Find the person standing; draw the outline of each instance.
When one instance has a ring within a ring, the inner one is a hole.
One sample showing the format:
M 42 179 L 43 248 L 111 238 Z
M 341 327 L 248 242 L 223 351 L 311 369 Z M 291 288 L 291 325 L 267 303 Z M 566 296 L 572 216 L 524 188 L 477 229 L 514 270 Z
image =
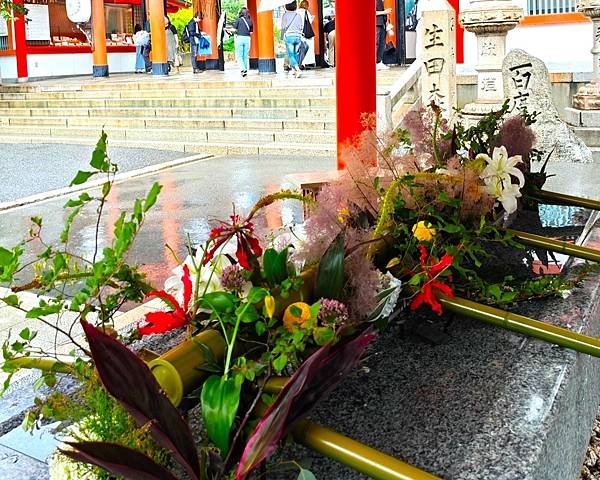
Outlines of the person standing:
M 327 43 L 326 52 L 326 61 L 331 67 L 335 66 L 335 17 L 333 17 L 323 26 L 323 31 L 326 36 L 326 45 Z
M 169 68 L 169 72 L 175 66 L 177 54 L 178 44 L 177 32 L 176 28 L 171 23 L 169 18 L 165 15 L 165 31 L 167 51 L 167 60 Z
M 136 24 L 134 28 L 133 42 L 136 49 L 136 54 L 135 73 L 144 73 L 147 67 L 144 55 L 144 49 L 149 43 L 150 39 L 149 35 L 147 31 L 143 30 L 140 24 Z
M 304 57 L 301 61 L 301 65 L 314 65 L 316 64 L 314 40 L 314 30 L 312 26 L 315 17 L 309 11 L 309 0 L 302 0 L 299 5 L 298 12 L 304 20 L 303 33 L 304 33 L 303 42 L 305 42 L 308 48 Z M 307 29 L 312 32 L 312 36 L 307 35 Z
M 251 35 L 253 31 L 253 23 L 247 8 L 244 7 L 240 10 L 238 18 L 233 22 L 232 29 L 236 35 L 234 39 L 236 56 L 241 72 L 242 77 L 246 77 L 249 69 L 249 58 L 251 43 Z
M 186 27 L 187 35 L 189 37 L 191 62 L 193 73 L 200 73 L 201 71 L 200 67 L 197 60 L 197 57 L 200 53 L 200 40 L 202 32 L 198 24 L 202 20 L 202 15 L 200 12 L 196 12 Z
M 385 10 L 383 0 L 376 0 L 376 70 L 384 70 L 390 68 L 382 62 L 385 50 L 386 38 L 386 31 L 387 17 L 392 11 L 391 7 L 386 9 Z
M 301 73 L 298 58 L 298 54 L 302 39 L 304 23 L 304 19 L 297 11 L 297 2 L 293 1 L 285 5 L 285 12 L 282 17 L 281 22 L 282 33 L 286 46 L 286 48 L 290 62 L 290 67 L 293 73 L 296 78 L 300 77 Z

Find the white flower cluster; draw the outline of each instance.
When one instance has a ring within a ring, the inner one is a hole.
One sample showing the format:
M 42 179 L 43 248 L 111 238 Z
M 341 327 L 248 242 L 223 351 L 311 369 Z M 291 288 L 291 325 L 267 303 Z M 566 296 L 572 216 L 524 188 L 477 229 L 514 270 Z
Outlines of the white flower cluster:
M 517 208 L 517 198 L 522 196 L 520 189 L 524 186 L 525 182 L 523 174 L 516 166 L 517 164 L 523 162 L 520 155 L 509 157 L 505 146 L 494 148 L 492 158 L 485 154 L 481 154 L 477 155 L 476 160 L 485 160 L 487 164 L 480 175 L 485 185 L 485 190 L 499 201 L 508 214 L 513 213 Z M 519 184 L 513 184 L 511 176 L 517 177 Z

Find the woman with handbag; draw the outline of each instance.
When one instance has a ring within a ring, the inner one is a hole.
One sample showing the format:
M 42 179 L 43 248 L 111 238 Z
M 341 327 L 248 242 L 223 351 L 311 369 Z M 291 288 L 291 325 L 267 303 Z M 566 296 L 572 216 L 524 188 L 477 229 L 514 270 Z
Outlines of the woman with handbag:
M 297 2 L 293 1 L 285 5 L 285 12 L 282 17 L 281 22 L 281 35 L 285 42 L 287 52 L 290 62 L 290 67 L 293 73 L 296 78 L 300 77 L 300 66 L 298 60 L 298 55 L 302 42 L 304 22 L 304 18 L 297 12 Z
M 253 31 L 253 24 L 248 9 L 244 7 L 240 10 L 238 18 L 234 22 L 231 29 L 235 35 L 234 41 L 235 47 L 236 58 L 240 67 L 242 77 L 246 77 L 249 69 L 249 57 L 251 42 L 251 35 Z
M 306 44 L 306 53 L 303 58 L 298 59 L 301 66 L 314 65 L 316 64 L 315 51 L 315 33 L 312 25 L 316 17 L 309 12 L 309 0 L 302 0 L 299 5 L 298 12 L 304 19 L 303 30 L 303 40 Z

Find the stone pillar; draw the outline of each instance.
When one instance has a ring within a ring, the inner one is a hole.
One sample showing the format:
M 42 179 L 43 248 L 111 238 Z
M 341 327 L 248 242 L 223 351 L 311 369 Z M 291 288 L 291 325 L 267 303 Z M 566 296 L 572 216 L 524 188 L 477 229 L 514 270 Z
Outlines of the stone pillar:
M 274 38 L 273 15 L 271 10 L 258 12 L 258 51 L 259 55 L 258 64 L 258 69 L 260 74 L 265 74 L 276 73 L 276 66 L 274 44 Z
M 165 27 L 165 13 L 163 0 L 149 0 L 148 5 L 150 23 L 151 43 L 152 75 L 168 75 L 168 70 Z
M 345 169 L 345 151 L 365 129 L 363 121 L 364 115 L 372 116 L 376 114 L 376 73 L 375 28 L 376 20 L 375 16 L 376 4 L 375 0 L 361 0 L 359 1 L 339 1 L 335 3 L 336 13 L 336 94 L 337 132 L 337 159 L 338 169 Z M 376 162 L 376 151 L 372 159 Z
M 93 53 L 93 77 L 105 77 L 109 76 L 109 71 L 107 58 L 106 37 L 104 0 L 92 0 L 91 4 L 92 10 L 92 15 Z
M 461 13 L 460 21 L 466 31 L 475 33 L 477 38 L 478 64 L 476 68 L 478 75 L 477 97 L 476 101 L 465 106 L 463 110 L 465 123 L 470 124 L 475 123 L 489 112 L 499 109 L 505 100 L 502 73 L 502 64 L 505 54 L 506 38 L 507 32 L 515 27 L 523 15 L 523 9 L 509 0 L 471 0 L 470 6 Z
M 455 12 L 452 6 L 445 0 L 423 0 L 422 5 L 422 28 L 423 36 L 420 55 L 423 61 L 421 79 L 422 102 L 425 106 L 433 102 L 443 110 L 445 118 L 452 118 L 457 104 L 456 85 L 455 16 Z
M 591 52 L 593 56 L 593 77 L 590 83 L 579 88 L 578 92 L 573 98 L 573 107 L 582 110 L 600 110 L 600 0 L 580 0 L 577 6 L 578 11 L 579 11 L 591 19 L 593 23 L 593 46 Z

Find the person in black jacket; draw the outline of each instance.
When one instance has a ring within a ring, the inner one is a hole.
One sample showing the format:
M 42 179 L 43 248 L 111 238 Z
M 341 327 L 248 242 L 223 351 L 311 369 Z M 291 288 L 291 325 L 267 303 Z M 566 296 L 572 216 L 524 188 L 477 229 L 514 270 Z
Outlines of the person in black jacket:
M 193 69 L 193 73 L 200 73 L 201 71 L 200 67 L 197 60 L 197 56 L 200 50 L 199 46 L 201 34 L 201 30 L 198 24 L 201 21 L 202 17 L 201 13 L 196 12 L 186 27 L 186 30 L 189 37 L 190 49 L 191 64 Z
M 245 77 L 249 69 L 249 56 L 251 44 L 251 35 L 253 31 L 253 23 L 247 8 L 244 7 L 240 10 L 238 18 L 234 22 L 231 29 L 235 34 L 235 47 L 236 57 L 241 71 L 241 75 Z
M 376 0 L 376 41 L 377 55 L 376 53 L 377 61 L 376 59 L 377 65 L 376 66 L 377 70 L 383 70 L 389 68 L 388 66 L 383 63 L 383 57 L 385 49 L 386 39 L 386 29 L 387 17 L 392 11 L 391 7 L 386 9 L 385 10 L 383 0 Z

